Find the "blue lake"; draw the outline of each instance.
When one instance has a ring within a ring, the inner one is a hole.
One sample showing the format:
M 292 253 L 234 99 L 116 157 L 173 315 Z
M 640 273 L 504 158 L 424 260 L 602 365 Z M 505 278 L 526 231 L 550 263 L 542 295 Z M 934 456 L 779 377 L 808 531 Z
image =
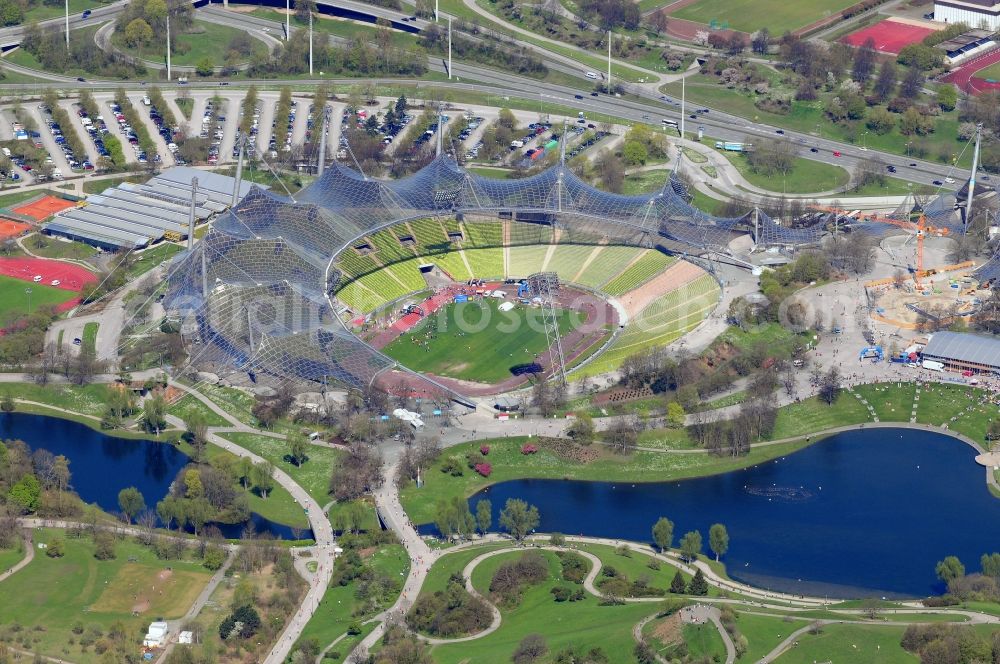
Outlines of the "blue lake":
M 0 438 L 7 440 L 20 439 L 33 449 L 46 449 L 54 455 L 64 455 L 70 460 L 71 486 L 85 503 L 95 503 L 104 510 L 113 513 L 119 510 L 117 497 L 120 490 L 133 485 L 142 493 L 146 504 L 151 509 L 168 494 L 170 485 L 180 470 L 190 462 L 189 457 L 172 445 L 151 440 L 135 440 L 109 436 L 74 421 L 45 416 L 19 413 L 0 414 Z M 272 522 L 254 513 L 250 521 L 257 533 L 268 533 L 284 539 L 294 539 L 289 526 Z M 226 538 L 239 538 L 247 524 L 216 524 Z
M 974 462 L 975 451 L 968 445 L 942 434 L 913 430 L 880 428 L 838 434 L 797 453 L 753 467 L 710 477 L 663 483 L 630 484 L 550 480 L 522 480 L 497 483 L 469 499 L 473 511 L 479 498 L 491 498 L 495 522 L 506 498 L 520 498 L 539 507 L 541 518 L 539 530 L 650 542 L 652 524 L 662 515 L 674 521 L 674 545 L 687 530 L 701 530 L 708 554 L 708 528 L 717 522 L 727 525 L 731 547 L 724 559 L 731 577 L 763 588 L 829 597 L 892 596 L 916 597 L 944 591 L 933 574 L 936 562 L 948 555 L 958 555 L 969 571 L 978 571 L 980 554 L 1000 550 L 1000 501 L 988 492 L 984 469 Z

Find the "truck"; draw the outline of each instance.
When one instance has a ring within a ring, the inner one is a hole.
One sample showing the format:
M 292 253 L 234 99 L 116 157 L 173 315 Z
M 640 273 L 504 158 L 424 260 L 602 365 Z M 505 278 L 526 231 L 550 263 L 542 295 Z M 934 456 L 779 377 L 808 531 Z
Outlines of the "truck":
M 514 149 L 522 148 L 524 146 L 524 142 L 521 140 L 513 140 L 510 145 L 511 148 Z
M 940 372 L 944 372 L 944 365 L 942 362 L 930 360 L 922 360 L 922 367 L 929 370 Z
M 742 152 L 750 150 L 752 148 L 752 144 L 746 144 L 739 142 L 728 142 L 716 141 L 715 148 L 727 151 Z

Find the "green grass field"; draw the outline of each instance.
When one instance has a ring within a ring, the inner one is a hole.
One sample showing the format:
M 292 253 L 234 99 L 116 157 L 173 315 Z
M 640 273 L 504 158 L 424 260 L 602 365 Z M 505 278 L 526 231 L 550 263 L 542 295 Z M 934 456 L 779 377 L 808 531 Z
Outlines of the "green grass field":
M 65 8 L 62 3 L 57 4 L 46 2 L 32 2 L 30 7 L 24 12 L 24 17 L 23 24 L 26 25 L 34 21 L 38 22 L 55 17 L 64 16 Z M 70 15 L 79 13 L 87 9 L 92 9 L 103 5 L 104 3 L 94 0 L 69 0 L 68 5 Z
M 93 555 L 93 546 L 89 538 L 65 538 L 65 557 L 52 559 L 39 550 L 30 564 L 2 583 L 4 600 L 0 605 L 0 624 L 9 626 L 17 623 L 27 630 L 37 625 L 45 629 L 32 633 L 38 651 L 51 656 L 67 658 L 79 664 L 94 664 L 104 660 L 89 647 L 82 653 L 70 629 L 78 622 L 104 630 L 116 621 L 123 621 L 128 630 L 138 631 L 157 618 L 174 619 L 182 617 L 211 575 L 196 562 L 159 560 L 152 551 L 129 540 L 116 543 L 116 559 L 98 562 Z M 56 531 L 35 530 L 35 543 L 50 541 Z M 168 567 L 174 572 L 170 579 L 159 577 Z M 132 608 L 140 609 L 138 615 L 132 616 Z
M 86 349 L 92 352 L 96 352 L 96 340 L 100 324 L 96 322 L 89 322 L 85 324 L 82 335 L 82 341 L 81 348 Z
M 37 233 L 29 236 L 24 240 L 24 244 L 32 253 L 46 258 L 83 260 L 93 257 L 98 253 L 95 248 L 82 242 L 64 241 L 57 238 L 47 237 Z
M 671 13 L 671 16 L 708 25 L 714 20 L 720 24 L 728 23 L 728 29 L 751 33 L 765 27 L 773 34 L 780 34 L 800 28 L 822 19 L 853 4 L 853 0 L 805 0 L 795 3 L 787 3 L 780 0 L 700 0 Z
M 919 662 L 919 658 L 903 650 L 899 643 L 905 628 L 901 627 L 876 625 L 827 625 L 817 636 L 807 632 L 798 638 L 798 645 L 788 650 L 775 660 L 778 664 L 811 664 L 815 662 L 867 662 L 873 664 L 909 664 Z
M 27 314 L 30 300 L 30 311 L 37 311 L 40 307 L 57 305 L 70 299 L 73 294 L 68 291 L 46 285 L 42 283 L 33 283 L 12 277 L 0 275 L 0 322 L 7 321 L 13 318 Z M 25 290 L 30 288 L 30 297 Z
M 195 66 L 202 60 L 207 58 L 217 65 L 223 65 L 222 55 L 233 38 L 243 32 L 235 28 L 205 21 L 194 20 L 194 31 L 179 35 L 176 39 L 177 43 L 176 50 L 171 53 L 171 60 L 173 65 Z M 131 55 L 150 61 L 158 61 L 166 57 L 165 48 L 160 40 L 140 49 L 127 47 L 123 39 L 117 34 L 113 39 L 115 45 Z M 254 41 L 255 51 L 262 52 L 267 48 L 261 41 Z
M 975 72 L 975 76 L 981 78 L 988 80 L 993 80 L 995 81 L 1000 80 L 1000 63 L 996 63 Z
M 500 382 L 511 376 L 511 367 L 533 362 L 536 356 L 546 350 L 547 344 L 538 310 L 519 305 L 509 312 L 499 312 L 499 300 L 485 298 L 486 309 L 476 302 L 449 304 L 423 321 L 412 331 L 403 335 L 383 349 L 385 353 L 405 366 L 416 371 L 486 383 Z M 559 318 L 561 334 L 566 333 L 582 324 L 580 317 L 572 312 L 561 312 Z
M 634 195 L 650 193 L 661 190 L 664 186 L 670 171 L 667 169 L 656 169 L 658 170 L 643 171 L 637 172 L 626 176 L 623 184 L 622 193 L 628 195 Z
M 753 172 L 745 156 L 737 153 L 720 151 L 750 184 L 778 193 L 815 193 L 843 187 L 848 184 L 851 175 L 842 167 L 799 157 L 795 158 L 791 170 L 786 174 L 765 175 Z

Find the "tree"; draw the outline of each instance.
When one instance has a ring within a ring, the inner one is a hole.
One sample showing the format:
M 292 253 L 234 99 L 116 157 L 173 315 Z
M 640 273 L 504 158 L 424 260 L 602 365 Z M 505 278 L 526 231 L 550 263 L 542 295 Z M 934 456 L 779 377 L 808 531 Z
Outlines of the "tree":
M 14 399 L 10 393 L 5 393 L 0 401 L 0 411 L 9 413 L 14 411 L 16 409 L 16 405 Z
M 683 559 L 690 562 L 696 560 L 702 548 L 702 536 L 700 531 L 690 531 L 683 536 L 680 542 L 681 555 Z
M 595 430 L 592 417 L 586 412 L 576 413 L 573 421 L 568 428 L 566 434 L 577 443 L 587 445 L 593 442 Z
M 443 537 L 449 539 L 456 535 L 461 538 L 472 533 L 477 523 L 469 509 L 467 501 L 460 497 L 455 496 L 448 500 L 437 501 L 435 515 L 435 524 Z
M 265 500 L 273 487 L 274 483 L 273 475 L 274 471 L 273 464 L 266 460 L 254 465 L 251 472 L 253 485 Z
M 648 158 L 648 151 L 645 145 L 637 141 L 627 141 L 623 147 L 622 153 L 625 164 L 631 166 L 644 165 Z
M 118 495 L 118 504 L 128 523 L 131 523 L 138 514 L 146 509 L 144 498 L 137 488 L 133 487 L 128 487 L 121 490 Z
M 674 525 L 670 520 L 665 517 L 660 517 L 655 523 L 652 529 L 653 540 L 657 546 L 661 551 L 665 551 L 671 547 L 672 543 Z
M 29 473 L 23 477 L 9 489 L 7 496 L 8 501 L 25 511 L 32 512 L 38 508 L 41 494 L 41 484 L 34 474 Z
M 150 25 L 142 18 L 136 18 L 127 24 L 124 33 L 124 37 L 127 44 L 132 47 L 140 47 L 149 43 L 153 37 L 153 31 Z
M 196 63 L 196 67 L 195 69 L 198 76 L 205 77 L 211 76 L 214 72 L 214 62 L 209 56 L 201 59 Z
M 530 664 L 545 655 L 548 650 L 545 638 L 539 634 L 530 634 L 525 636 L 515 649 L 511 657 L 513 664 Z
M 203 461 L 205 447 L 208 441 L 207 434 L 207 422 L 205 418 L 202 414 L 195 412 L 190 415 L 186 420 L 186 427 L 185 438 L 191 445 L 194 451 L 193 457 L 195 461 L 199 463 Z
M 316 12 L 316 4 L 314 0 L 296 0 L 294 7 L 295 18 L 303 23 L 307 23 L 309 20 L 310 14 Z
M 875 95 L 879 101 L 884 101 L 892 96 L 898 80 L 898 75 L 895 63 L 891 60 L 886 60 L 882 65 L 880 69 L 873 88 Z
M 113 534 L 106 530 L 97 530 L 93 536 L 93 540 L 95 548 L 94 557 L 100 560 L 110 560 L 116 558 L 115 545 L 115 540 Z
M 965 567 L 956 556 L 948 556 L 936 564 L 935 571 L 937 577 L 946 584 L 965 575 Z
M 522 541 L 527 534 L 538 526 L 540 519 L 537 507 L 519 499 L 507 499 L 499 518 L 499 525 L 511 535 L 518 542 Z
M 59 536 L 55 536 L 49 541 L 46 548 L 46 555 L 51 558 L 61 558 L 65 553 L 65 543 L 63 538 Z
M 958 99 L 958 95 L 956 87 L 949 83 L 939 85 L 936 96 L 936 100 L 941 110 L 948 112 L 952 110 L 956 107 Z
M 837 399 L 841 390 L 839 371 L 836 367 L 831 367 L 829 371 L 823 375 L 820 382 L 818 395 L 822 401 L 831 406 Z
M 899 95 L 905 99 L 915 99 L 919 94 L 924 83 L 925 79 L 924 75 L 917 67 L 909 67 L 900 85 Z
M 671 401 L 667 406 L 667 420 L 668 426 L 676 428 L 684 426 L 686 414 L 683 407 L 676 401 Z
M 875 59 L 875 43 L 873 38 L 868 38 L 861 47 L 856 50 L 852 70 L 852 79 L 864 86 L 870 78 L 874 67 Z
M 866 126 L 878 135 L 889 134 L 896 125 L 896 115 L 884 108 L 878 107 L 871 110 L 868 114 L 866 120 Z
M 722 524 L 717 523 L 712 525 L 709 532 L 709 547 L 715 555 L 716 561 L 727 552 L 729 544 L 729 536 L 726 527 Z
M 305 436 L 301 435 L 292 435 L 289 440 L 290 450 L 290 455 L 294 463 L 299 467 L 308 459 L 308 450 L 309 444 Z
M 166 403 L 163 395 L 158 393 L 146 399 L 143 405 L 143 416 L 142 420 L 145 429 L 158 435 L 167 426 L 166 417 Z
M 686 583 L 680 570 L 678 568 L 672 580 L 668 591 L 673 594 L 684 594 L 686 591 Z
M 692 595 L 696 595 L 703 596 L 708 594 L 708 584 L 700 567 L 698 568 L 692 578 L 688 588 L 688 593 Z
M 753 35 L 751 42 L 751 48 L 754 54 L 761 55 L 765 55 L 768 53 L 770 42 L 770 35 L 767 28 L 763 28 Z
M 483 536 L 487 533 L 492 526 L 492 505 L 490 500 L 486 499 L 480 499 L 476 505 L 476 513 L 475 517 L 478 530 Z

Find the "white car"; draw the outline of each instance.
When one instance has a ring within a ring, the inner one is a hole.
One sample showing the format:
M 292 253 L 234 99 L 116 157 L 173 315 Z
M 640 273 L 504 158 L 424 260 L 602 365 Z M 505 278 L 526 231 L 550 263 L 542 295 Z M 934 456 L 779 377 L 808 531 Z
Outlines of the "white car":
M 40 275 L 35 275 L 33 278 L 33 282 L 38 283 L 42 281 L 42 276 Z
M 949 184 L 955 183 L 955 179 L 951 177 L 947 177 L 943 179 L 945 180 L 944 181 Z
M 59 286 L 61 283 L 62 282 L 58 279 L 55 279 L 50 282 L 51 286 Z

